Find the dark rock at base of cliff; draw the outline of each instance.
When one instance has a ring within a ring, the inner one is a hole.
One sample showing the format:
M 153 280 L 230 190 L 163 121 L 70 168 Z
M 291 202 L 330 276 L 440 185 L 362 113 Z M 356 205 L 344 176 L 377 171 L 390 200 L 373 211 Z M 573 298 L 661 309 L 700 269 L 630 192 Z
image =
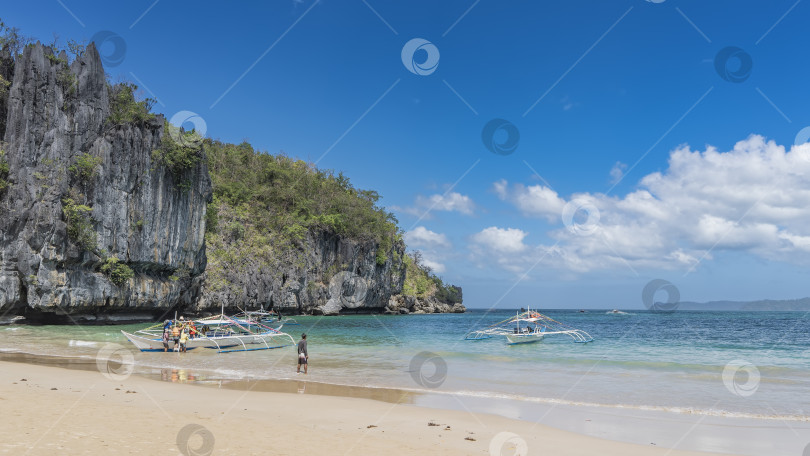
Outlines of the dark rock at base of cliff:
M 419 314 L 442 313 L 462 313 L 466 312 L 466 307 L 461 303 L 452 303 L 442 302 L 433 297 L 429 297 L 424 299 L 420 299 L 413 296 L 407 296 L 397 295 L 391 297 L 385 309 L 384 313 L 389 314 Z

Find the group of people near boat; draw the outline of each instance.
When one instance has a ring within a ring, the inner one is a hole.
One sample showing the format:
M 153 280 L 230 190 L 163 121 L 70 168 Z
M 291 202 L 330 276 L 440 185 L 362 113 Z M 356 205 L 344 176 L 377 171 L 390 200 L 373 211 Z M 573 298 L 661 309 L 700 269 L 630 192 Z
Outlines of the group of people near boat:
M 193 339 L 200 336 L 200 332 L 196 327 L 193 320 L 186 320 L 182 315 L 179 320 L 174 320 L 168 319 L 164 322 L 162 339 L 165 352 L 169 351 L 169 341 L 173 339 L 174 345 L 174 351 L 182 352 L 186 352 L 186 345 L 189 339 Z

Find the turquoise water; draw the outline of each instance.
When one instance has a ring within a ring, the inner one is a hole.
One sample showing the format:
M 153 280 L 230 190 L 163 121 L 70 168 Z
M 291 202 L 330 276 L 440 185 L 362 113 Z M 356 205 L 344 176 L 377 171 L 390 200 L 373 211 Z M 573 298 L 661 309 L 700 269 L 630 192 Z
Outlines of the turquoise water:
M 294 317 L 301 324 L 282 328 L 298 340 L 302 331 L 309 335 L 310 381 L 373 387 L 387 387 L 452 394 L 463 401 L 465 397 L 504 397 L 532 402 L 588 404 L 700 414 L 763 417 L 792 420 L 810 420 L 810 400 L 806 393 L 810 387 L 810 320 L 804 312 L 701 312 L 679 311 L 665 314 L 631 310 L 625 315 L 596 310 L 581 313 L 569 310 L 545 310 L 545 315 L 590 333 L 597 340 L 588 344 L 576 344 L 566 335 L 551 336 L 536 344 L 508 346 L 502 338 L 479 341 L 463 341 L 466 331 L 508 318 L 515 311 L 471 311 L 465 314 L 389 316 Z M 208 350 L 195 350 L 186 354 L 132 352 L 135 364 L 145 369 L 175 369 L 199 379 L 295 379 L 295 348 L 242 353 L 218 354 Z M 149 325 L 119 326 L 20 326 L 0 328 L 0 351 L 93 358 L 106 343 L 117 343 L 129 350 L 133 348 L 119 330 L 137 331 Z

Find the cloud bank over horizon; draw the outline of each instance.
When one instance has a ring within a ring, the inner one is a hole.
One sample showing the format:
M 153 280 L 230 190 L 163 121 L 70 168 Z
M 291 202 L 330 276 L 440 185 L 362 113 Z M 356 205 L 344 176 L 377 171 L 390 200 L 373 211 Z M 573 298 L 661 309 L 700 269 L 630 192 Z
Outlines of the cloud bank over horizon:
M 496 181 L 492 188 L 498 198 L 516 209 L 524 220 L 543 219 L 553 227 L 544 234 L 549 239 L 537 244 L 526 243 L 529 232 L 519 226 L 491 226 L 469 236 L 470 258 L 480 266 L 493 265 L 519 275 L 536 266 L 574 273 L 622 269 L 637 274 L 650 270 L 683 270 L 685 274 L 722 252 L 738 252 L 764 260 L 801 264 L 810 263 L 810 163 L 810 144 L 795 145 L 789 150 L 759 135 L 752 135 L 724 153 L 710 146 L 703 151 L 694 150 L 685 144 L 670 152 L 667 169 L 641 177 L 636 189 L 622 197 L 601 193 L 576 193 L 565 198 L 547 186 Z

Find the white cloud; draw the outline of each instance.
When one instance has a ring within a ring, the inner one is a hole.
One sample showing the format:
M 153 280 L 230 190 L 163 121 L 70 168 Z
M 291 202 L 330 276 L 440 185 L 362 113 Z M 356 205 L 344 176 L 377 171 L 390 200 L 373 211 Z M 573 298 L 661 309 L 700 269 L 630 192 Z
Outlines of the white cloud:
M 455 192 L 451 192 L 443 195 L 435 194 L 427 198 L 420 196 L 417 197 L 416 202 L 417 206 L 424 207 L 430 210 L 457 212 L 467 215 L 472 215 L 475 207 L 472 199 L 465 195 Z
M 450 243 L 444 234 L 434 232 L 425 228 L 424 226 L 419 226 L 414 229 L 404 234 L 404 240 L 409 247 L 450 247 Z
M 472 199 L 468 196 L 455 192 L 451 192 L 443 194 L 435 194 L 428 196 L 417 195 L 414 206 L 410 207 L 406 207 L 392 206 L 391 209 L 403 212 L 423 218 L 429 218 L 431 212 L 436 211 L 458 212 L 465 215 L 473 215 L 475 210 L 476 206 Z
M 671 152 L 668 169 L 642 177 L 636 190 L 622 197 L 595 193 L 577 193 L 565 199 L 543 185 L 510 185 L 505 181 L 495 182 L 496 193 L 528 217 L 545 217 L 557 226 L 548 234 L 557 244 L 531 246 L 523 244 L 520 229 L 491 227 L 473 236 L 473 246 L 492 245 L 499 236 L 523 248 L 479 251 L 503 266 L 508 260 L 509 270 L 530 266 L 541 258 L 545 266 L 574 271 L 583 271 L 622 268 L 662 268 L 687 270 L 723 251 L 736 251 L 770 260 L 807 263 L 810 250 L 810 144 L 795 146 L 788 150 L 759 136 L 752 136 L 735 145 L 731 151 L 719 152 L 712 146 L 701 152 L 682 146 Z M 569 229 L 561 222 L 562 208 L 571 200 L 585 200 L 599 211 L 599 220 L 597 229 L 585 236 Z
M 627 168 L 627 164 L 617 161 L 611 169 L 609 175 L 610 173 L 611 181 L 610 179 L 611 184 L 615 184 L 622 180 L 624 173 Z
M 434 260 L 428 256 L 423 254 L 422 260 L 422 264 L 430 268 L 433 273 L 438 274 L 444 273 L 447 270 L 444 264 Z
M 532 217 L 543 217 L 549 219 L 559 219 L 562 210 L 566 202 L 554 191 L 547 187 L 540 185 L 525 186 L 521 184 L 514 184 L 510 190 L 507 181 L 502 179 L 493 184 L 494 190 L 500 199 L 512 202 L 524 215 Z
M 522 241 L 528 233 L 519 229 L 511 228 L 504 229 L 493 226 L 485 229 L 480 232 L 473 235 L 472 238 L 473 242 L 480 246 L 493 251 L 507 254 L 512 253 L 517 253 L 525 250 L 527 246 Z
M 504 179 L 500 179 L 502 180 L 496 181 L 493 185 L 493 189 L 496 194 L 501 200 L 505 200 L 507 198 L 508 182 Z

